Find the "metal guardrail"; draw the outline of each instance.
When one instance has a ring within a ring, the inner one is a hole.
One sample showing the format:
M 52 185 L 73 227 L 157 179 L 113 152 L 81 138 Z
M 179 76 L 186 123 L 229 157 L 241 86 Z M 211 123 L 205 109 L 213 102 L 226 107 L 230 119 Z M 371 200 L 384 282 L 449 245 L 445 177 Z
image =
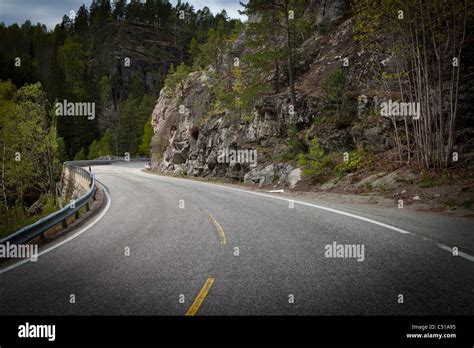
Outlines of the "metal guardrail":
M 54 226 L 65 221 L 70 216 L 78 213 L 81 208 L 85 206 L 89 208 L 88 202 L 94 198 L 97 188 L 94 174 L 81 167 L 83 166 L 104 165 L 116 163 L 120 162 L 124 162 L 124 159 L 119 157 L 113 157 L 113 158 L 101 160 L 83 161 L 75 161 L 65 162 L 63 166 L 67 166 L 71 170 L 90 181 L 90 188 L 88 192 L 71 202 L 63 208 L 41 219 L 30 225 L 26 226 L 15 232 L 0 240 L 0 244 L 4 244 L 8 242 L 12 244 L 23 244 L 41 235 Z M 146 161 L 150 160 L 147 158 L 131 158 L 130 162 Z
M 23 244 L 39 236 L 54 226 L 66 220 L 70 216 L 77 213 L 83 206 L 87 205 L 94 196 L 96 192 L 96 184 L 94 175 L 83 168 L 67 163 L 64 164 L 70 168 L 68 169 L 77 173 L 90 181 L 90 190 L 61 209 L 45 217 L 44 217 L 32 224 L 24 227 L 17 231 L 0 240 L 0 245 L 9 242 L 12 244 Z
M 95 160 L 86 160 L 70 161 L 65 163 L 71 164 L 77 166 L 86 166 L 101 165 L 105 165 L 124 162 L 126 163 L 133 162 L 146 162 L 150 161 L 150 158 L 146 157 L 141 157 L 131 158 L 127 160 L 123 157 L 113 156 L 105 156 L 105 157 Z

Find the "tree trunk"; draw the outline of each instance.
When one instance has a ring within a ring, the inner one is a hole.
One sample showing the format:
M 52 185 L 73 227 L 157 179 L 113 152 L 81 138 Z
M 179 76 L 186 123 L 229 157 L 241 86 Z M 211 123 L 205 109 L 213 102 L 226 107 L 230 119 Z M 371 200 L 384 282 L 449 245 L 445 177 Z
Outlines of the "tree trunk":
M 2 187 L 4 203 L 7 211 L 9 210 L 8 203 L 6 193 L 5 174 L 5 164 L 6 146 L 4 142 L 3 147 L 2 168 Z
M 280 84 L 279 79 L 280 71 L 279 62 L 277 59 L 275 62 L 275 83 L 274 90 L 275 88 L 275 93 L 279 93 Z
M 293 56 L 292 51 L 293 53 L 292 45 L 291 32 L 289 20 L 289 0 L 284 0 L 283 6 L 284 10 L 284 15 L 286 30 L 287 39 L 288 57 L 288 71 L 289 77 L 290 91 L 291 103 L 296 110 L 296 96 L 294 80 L 294 65 Z

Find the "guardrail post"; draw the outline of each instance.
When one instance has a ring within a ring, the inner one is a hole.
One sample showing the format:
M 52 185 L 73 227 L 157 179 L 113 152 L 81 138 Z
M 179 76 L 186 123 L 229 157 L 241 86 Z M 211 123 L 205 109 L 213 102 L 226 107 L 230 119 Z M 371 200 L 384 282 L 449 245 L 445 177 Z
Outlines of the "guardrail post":
M 60 223 L 62 224 L 62 228 L 67 228 L 68 224 L 67 226 L 67 219 L 65 219 Z
M 90 211 L 90 205 L 88 201 L 86 204 L 86 211 Z
M 39 242 L 40 242 L 44 241 L 45 237 L 45 233 L 44 232 L 42 233 L 37 237 Z
M 96 188 L 93 195 L 92 196 L 92 200 L 95 201 L 97 200 L 97 186 L 96 184 Z

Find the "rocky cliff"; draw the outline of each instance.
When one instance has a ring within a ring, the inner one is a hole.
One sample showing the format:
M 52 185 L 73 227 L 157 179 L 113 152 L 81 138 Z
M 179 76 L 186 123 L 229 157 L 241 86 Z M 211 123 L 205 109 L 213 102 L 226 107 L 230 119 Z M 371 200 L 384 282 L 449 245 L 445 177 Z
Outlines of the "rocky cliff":
M 283 160 L 282 156 L 288 149 L 288 139 L 290 127 L 296 127 L 299 131 L 316 132 L 311 127 L 315 119 L 321 115 L 318 109 L 321 80 L 337 67 L 341 66 L 342 58 L 356 56 L 348 73 L 356 80 L 360 80 L 359 70 L 365 59 L 360 52 L 355 52 L 353 45 L 346 44 L 352 40 L 351 20 L 342 16 L 346 9 L 344 1 L 333 2 L 330 6 L 323 1 L 313 1 L 312 12 L 308 10 L 306 15 L 317 23 L 326 22 L 333 27 L 331 32 L 324 35 L 317 32 L 300 47 L 299 77 L 297 83 L 298 113 L 289 113 L 290 98 L 287 91 L 266 96 L 260 101 L 250 117 L 244 119 L 227 111 L 219 114 L 210 114 L 213 98 L 212 87 L 215 82 L 207 71 L 192 72 L 184 82 L 184 90 L 178 91 L 162 90 L 152 116 L 152 122 L 155 133 L 152 143 L 152 167 L 161 172 L 199 176 L 223 177 L 261 185 L 275 183 L 281 185 L 294 187 L 301 177 L 301 170 L 287 160 Z M 329 151 L 345 151 L 354 147 L 355 137 L 362 138 L 365 134 L 348 129 L 324 135 L 324 130 L 319 131 L 323 146 Z M 227 163 L 219 163 L 219 154 L 224 153 L 228 149 L 257 150 L 258 164 L 252 168 L 251 163 L 242 163 L 238 161 Z M 375 143 L 380 143 L 378 135 L 382 132 L 378 129 L 367 132 Z M 242 37 L 234 46 L 234 54 L 242 54 Z M 300 132 L 301 141 L 306 141 L 305 134 Z M 281 79 L 286 79 L 283 73 Z
M 181 53 L 180 48 L 174 44 L 174 38 L 152 26 L 140 23 L 124 21 L 115 21 L 109 23 L 90 34 L 92 50 L 94 51 L 94 57 L 90 64 L 92 68 L 98 71 L 100 76 L 109 76 L 117 90 L 116 97 L 123 100 L 128 96 L 133 76 L 138 74 L 144 83 L 146 93 L 152 95 L 158 93 L 170 65 L 178 63 Z
M 221 177 L 248 183 L 282 188 L 298 186 L 302 179 L 301 170 L 286 154 L 291 150 L 291 129 L 295 129 L 297 138 L 307 150 L 310 145 L 309 140 L 317 136 L 321 146 L 327 153 L 344 153 L 360 147 L 369 148 L 372 160 L 371 172 L 352 173 L 341 179 L 337 177 L 319 188 L 328 189 L 338 185 L 356 190 L 373 185 L 371 181 L 394 184 L 398 177 L 415 178 L 418 174 L 410 169 L 404 169 L 395 176 L 392 172 L 398 169 L 394 160 L 397 151 L 393 131 L 394 124 L 390 119 L 381 117 L 375 111 L 381 102 L 382 86 L 372 75 L 374 65 L 390 65 L 390 61 L 368 53 L 358 46 L 353 39 L 353 18 L 347 14 L 346 1 L 327 2 L 314 0 L 306 15 L 318 24 L 325 23 L 327 28 L 325 32 L 317 31 L 298 48 L 297 77 L 296 85 L 298 108 L 296 113 L 289 112 L 290 97 L 288 90 L 265 96 L 257 104 L 250 116 L 243 118 L 227 110 L 220 113 L 212 113 L 211 105 L 215 97 L 211 91 L 215 82 L 208 71 L 193 72 L 187 78 L 181 91 L 162 90 L 152 116 L 152 123 L 155 133 L 152 143 L 152 168 L 162 173 L 204 177 Z M 337 68 L 343 68 L 349 84 L 348 89 L 355 106 L 351 121 L 328 126 L 324 121 L 324 111 L 321 105 L 321 83 Z M 255 150 L 258 156 L 257 164 L 253 165 L 247 161 L 219 161 L 219 155 L 228 154 L 229 150 Z M 233 54 L 238 56 L 246 49 L 238 46 L 241 38 L 236 44 Z M 367 176 L 371 178 L 366 185 L 360 184 Z M 472 136 L 472 129 L 464 130 Z M 282 73 L 281 80 L 286 81 Z

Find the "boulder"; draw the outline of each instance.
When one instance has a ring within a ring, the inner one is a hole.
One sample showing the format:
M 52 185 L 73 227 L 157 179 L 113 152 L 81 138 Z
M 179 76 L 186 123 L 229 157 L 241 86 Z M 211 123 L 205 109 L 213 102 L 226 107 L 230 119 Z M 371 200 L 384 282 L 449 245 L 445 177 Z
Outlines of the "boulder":
M 357 188 L 362 188 L 369 184 L 373 186 L 373 182 L 386 175 L 388 174 L 385 172 L 379 172 L 381 173 L 373 174 L 361 180 L 357 183 L 354 186 Z
M 275 175 L 275 165 L 271 164 L 262 169 L 253 169 L 244 176 L 244 183 L 247 183 L 258 184 L 260 187 L 266 184 L 270 184 L 273 182 Z
M 380 177 L 376 179 L 372 182 L 372 187 L 376 188 L 377 187 L 382 187 L 386 189 L 391 189 L 395 188 L 399 186 L 401 181 L 417 179 L 419 175 L 411 168 L 404 167 L 396 170 L 386 175 Z
M 302 169 L 300 168 L 296 168 L 289 173 L 286 179 L 287 184 L 289 184 L 289 187 L 292 189 L 301 181 L 302 177 Z

